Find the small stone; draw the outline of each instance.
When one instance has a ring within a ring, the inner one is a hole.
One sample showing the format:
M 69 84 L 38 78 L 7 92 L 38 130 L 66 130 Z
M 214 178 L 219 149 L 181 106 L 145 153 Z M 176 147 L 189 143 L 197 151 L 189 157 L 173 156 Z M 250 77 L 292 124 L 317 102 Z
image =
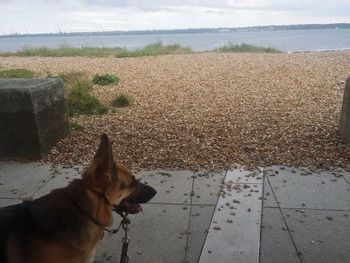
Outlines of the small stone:
M 249 209 L 246 211 L 251 212 L 251 208 L 247 208 Z
M 192 230 L 188 229 L 184 232 L 184 234 L 189 235 L 191 235 L 192 234 Z
M 183 210 L 187 210 L 189 208 L 187 206 L 183 206 Z
M 221 230 L 221 227 L 219 226 L 214 226 L 213 229 L 216 230 Z
M 334 217 L 330 216 L 325 217 L 330 221 L 334 220 L 333 219 L 333 218 Z
M 227 219 L 227 223 L 231 223 L 229 224 L 233 223 L 233 220 L 232 219 Z
M 289 229 L 285 226 L 283 226 L 282 229 L 284 231 L 288 230 Z
M 141 255 L 142 253 L 141 249 L 140 251 L 139 249 L 137 252 L 138 255 Z

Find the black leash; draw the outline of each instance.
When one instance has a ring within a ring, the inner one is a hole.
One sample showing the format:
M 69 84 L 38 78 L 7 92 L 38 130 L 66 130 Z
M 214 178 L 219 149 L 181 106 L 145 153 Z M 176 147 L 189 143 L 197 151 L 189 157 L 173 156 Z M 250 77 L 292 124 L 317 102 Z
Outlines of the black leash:
M 106 231 L 111 234 L 116 234 L 119 230 L 121 226 L 125 233 L 123 238 L 122 241 L 123 242 L 121 256 L 120 263 L 128 263 L 129 261 L 129 256 L 127 255 L 130 238 L 128 235 L 128 231 L 129 229 L 128 225 L 130 224 L 130 220 L 127 217 L 128 213 L 122 211 L 119 207 L 115 207 L 113 211 L 114 211 L 119 214 L 122 218 L 122 220 L 117 229 L 109 229 L 105 228 L 105 232 Z

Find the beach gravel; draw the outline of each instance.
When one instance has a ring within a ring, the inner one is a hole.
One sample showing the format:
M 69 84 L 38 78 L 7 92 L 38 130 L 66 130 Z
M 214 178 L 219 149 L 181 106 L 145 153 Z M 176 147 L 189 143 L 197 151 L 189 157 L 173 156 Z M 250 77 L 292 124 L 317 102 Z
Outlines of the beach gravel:
M 350 74 L 350 52 L 317 52 L 300 54 L 245 54 L 205 53 L 134 58 L 103 58 L 69 57 L 62 58 L 46 57 L 0 57 L 0 68 L 25 68 L 38 72 L 42 75 L 82 71 L 92 77 L 96 74 L 116 74 L 120 79 L 120 84 L 112 86 L 94 86 L 94 92 L 103 102 L 108 103 L 118 94 L 123 93 L 131 97 L 131 106 L 118 109 L 105 115 L 81 116 L 72 119 L 84 127 L 83 131 L 75 131 L 61 140 L 48 156 L 48 161 L 69 164 L 86 163 L 92 158 L 102 132 L 108 133 L 113 142 L 115 158 L 135 169 L 144 168 L 171 168 L 220 170 L 239 164 L 252 168 L 260 166 L 279 165 L 321 167 L 338 166 L 350 169 L 350 148 L 342 142 L 337 133 L 345 81 Z

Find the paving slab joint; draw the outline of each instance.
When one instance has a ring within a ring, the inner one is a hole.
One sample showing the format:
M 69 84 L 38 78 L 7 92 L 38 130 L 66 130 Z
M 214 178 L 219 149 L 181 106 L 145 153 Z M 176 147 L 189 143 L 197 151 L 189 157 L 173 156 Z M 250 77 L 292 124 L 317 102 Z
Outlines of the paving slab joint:
M 286 227 L 286 229 L 294 247 L 296 254 L 300 262 L 300 263 L 304 263 L 304 261 L 301 253 L 298 249 L 294 240 L 291 232 L 286 220 L 285 216 L 279 203 L 273 188 L 270 182 L 269 177 L 270 176 L 266 175 L 267 182 L 270 186 L 272 193 L 277 203 L 278 209 L 282 217 L 284 223 Z

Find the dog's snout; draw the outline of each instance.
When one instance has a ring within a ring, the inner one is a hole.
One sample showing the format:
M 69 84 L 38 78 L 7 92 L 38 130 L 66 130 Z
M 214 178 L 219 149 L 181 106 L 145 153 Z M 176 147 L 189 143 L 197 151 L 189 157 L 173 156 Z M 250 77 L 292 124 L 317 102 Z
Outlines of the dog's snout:
M 145 203 L 152 199 L 156 194 L 157 192 L 155 189 L 145 184 L 138 182 L 134 196 L 134 201 L 137 203 Z

